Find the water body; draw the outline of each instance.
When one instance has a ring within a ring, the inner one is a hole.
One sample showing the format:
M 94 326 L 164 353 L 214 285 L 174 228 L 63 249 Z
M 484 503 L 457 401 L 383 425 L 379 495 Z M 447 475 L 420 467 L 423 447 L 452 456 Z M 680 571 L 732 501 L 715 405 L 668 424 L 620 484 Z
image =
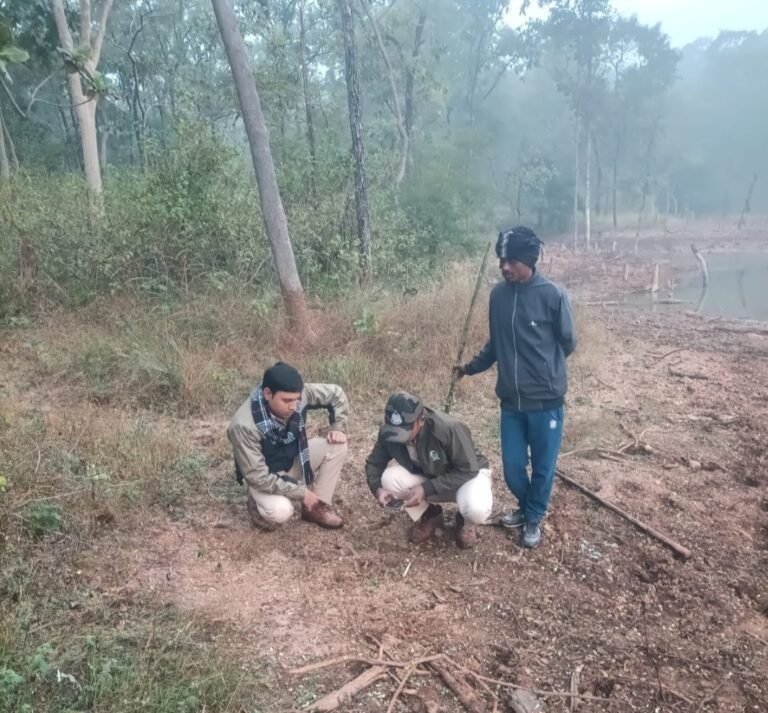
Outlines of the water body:
M 705 254 L 709 273 L 709 286 L 701 313 L 722 317 L 761 320 L 768 321 L 768 252 L 763 253 L 715 253 Z M 682 276 L 680 283 L 674 290 L 674 298 L 683 300 L 683 305 L 658 305 L 656 309 L 693 309 L 698 302 L 701 292 L 701 276 L 696 270 Z M 666 291 L 662 288 L 659 293 L 662 300 L 666 295 Z M 645 304 L 650 304 L 650 297 L 646 296 L 642 299 Z
M 768 253 L 747 254 L 731 253 L 713 253 L 706 257 L 710 277 L 709 286 L 702 311 L 708 314 L 726 317 L 768 320 Z M 695 274 L 688 277 L 676 290 L 676 297 L 683 300 L 697 302 L 701 291 L 701 278 Z

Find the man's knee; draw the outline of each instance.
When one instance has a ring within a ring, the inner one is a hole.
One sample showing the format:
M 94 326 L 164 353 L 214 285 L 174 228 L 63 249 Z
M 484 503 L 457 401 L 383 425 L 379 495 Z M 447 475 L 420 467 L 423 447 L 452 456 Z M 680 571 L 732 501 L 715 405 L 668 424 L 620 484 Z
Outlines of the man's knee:
M 476 525 L 480 525 L 485 524 L 491 515 L 492 509 L 492 504 L 484 502 L 477 502 L 471 501 L 458 509 L 466 521 Z
M 278 524 L 285 524 L 293 515 L 293 506 L 290 500 L 284 497 L 281 497 L 272 499 L 268 506 L 260 503 L 257 506 L 260 513 L 266 520 Z
M 326 458 L 345 461 L 348 453 L 348 445 L 345 441 L 344 443 L 330 444 L 329 443 Z
M 396 493 L 400 493 L 412 487 L 412 482 L 415 475 L 399 464 L 393 464 L 386 468 L 382 475 L 382 487 L 386 490 Z

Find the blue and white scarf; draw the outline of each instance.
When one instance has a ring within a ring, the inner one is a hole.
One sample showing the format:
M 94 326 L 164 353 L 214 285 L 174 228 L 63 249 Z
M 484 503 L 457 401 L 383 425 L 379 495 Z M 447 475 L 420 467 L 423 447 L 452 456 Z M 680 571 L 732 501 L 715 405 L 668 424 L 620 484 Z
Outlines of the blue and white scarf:
M 271 442 L 289 445 L 298 440 L 299 448 L 299 457 L 302 475 L 305 485 L 310 486 L 314 481 L 314 474 L 311 467 L 308 443 L 304 418 L 302 414 L 301 405 L 285 424 L 277 420 L 272 414 L 263 396 L 262 388 L 258 387 L 251 395 L 251 409 L 254 422 L 260 433 Z

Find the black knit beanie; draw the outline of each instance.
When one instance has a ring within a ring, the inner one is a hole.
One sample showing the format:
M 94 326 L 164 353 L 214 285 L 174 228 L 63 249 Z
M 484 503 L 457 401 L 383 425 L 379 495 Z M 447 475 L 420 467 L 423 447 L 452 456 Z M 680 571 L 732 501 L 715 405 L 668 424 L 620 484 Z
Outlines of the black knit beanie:
M 295 393 L 300 393 L 303 388 L 303 380 L 299 372 L 292 366 L 283 362 L 278 362 L 264 371 L 261 387 L 270 389 L 273 394 L 279 391 Z
M 542 243 L 533 230 L 523 226 L 518 226 L 508 230 L 500 232 L 496 244 L 496 254 L 500 259 L 517 261 L 525 264 L 533 270 L 539 257 Z

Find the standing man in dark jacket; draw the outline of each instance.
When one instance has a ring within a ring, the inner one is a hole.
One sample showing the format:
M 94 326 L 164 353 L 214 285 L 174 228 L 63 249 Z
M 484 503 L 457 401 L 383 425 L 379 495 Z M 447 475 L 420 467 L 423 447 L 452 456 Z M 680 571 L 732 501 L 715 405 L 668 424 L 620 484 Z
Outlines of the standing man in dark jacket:
M 399 501 L 414 522 L 409 534 L 410 541 L 416 545 L 429 539 L 443 522 L 443 511 L 438 502 L 456 502 L 459 510 L 457 517 L 457 543 L 460 548 L 470 548 L 477 543 L 476 525 L 484 524 L 490 516 L 492 507 L 491 473 L 487 459 L 474 443 L 467 425 L 453 418 L 424 406 L 418 397 L 401 391 L 392 394 L 386 404 L 384 421 L 373 449 L 366 462 L 365 471 L 369 488 L 383 508 Z
M 520 226 L 499 234 L 496 249 L 503 280 L 492 289 L 489 304 L 489 339 L 479 354 L 466 364 L 454 367 L 457 377 L 479 374 L 497 363 L 496 393 L 501 403 L 500 434 L 505 482 L 518 500 L 518 510 L 504 516 L 500 522 L 507 528 L 523 527 L 521 540 L 524 547 L 535 548 L 541 541 L 540 523 L 546 513 L 563 432 L 564 400 L 567 388 L 566 358 L 575 350 L 576 345 L 571 308 L 564 289 L 538 273 L 535 265 L 540 255 L 541 242 L 531 229 Z M 532 473 L 529 481 L 527 470 L 529 447 Z

